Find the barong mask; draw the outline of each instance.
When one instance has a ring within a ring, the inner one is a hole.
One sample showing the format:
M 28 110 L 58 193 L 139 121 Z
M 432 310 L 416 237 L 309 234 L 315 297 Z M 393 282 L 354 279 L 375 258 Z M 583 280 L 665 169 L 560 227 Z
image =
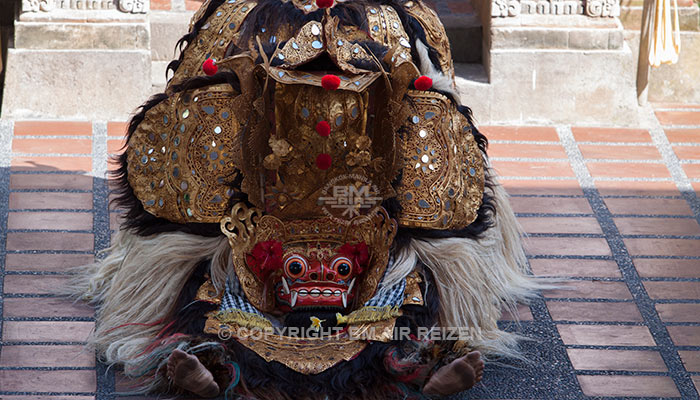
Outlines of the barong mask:
M 257 308 L 270 312 L 277 311 L 286 312 L 309 308 L 339 309 L 338 311 L 355 309 L 368 300 L 375 293 L 377 286 L 387 267 L 389 250 L 397 229 L 396 221 L 390 218 L 384 208 L 378 207 L 367 214 L 344 222 L 331 217 L 307 220 L 283 221 L 271 215 L 259 216 L 259 212 L 239 204 L 234 206 L 233 215 L 222 220 L 222 229 L 227 235 L 233 250 L 233 262 L 236 273 L 247 296 Z
M 309 307 L 331 307 L 345 309 L 354 297 L 353 289 L 357 279 L 366 267 L 369 260 L 368 246 L 363 242 L 355 244 L 347 243 L 339 247 L 329 243 L 311 243 L 304 247 L 292 247 L 284 258 L 281 282 L 275 288 L 277 299 L 283 311 L 288 307 L 293 310 Z

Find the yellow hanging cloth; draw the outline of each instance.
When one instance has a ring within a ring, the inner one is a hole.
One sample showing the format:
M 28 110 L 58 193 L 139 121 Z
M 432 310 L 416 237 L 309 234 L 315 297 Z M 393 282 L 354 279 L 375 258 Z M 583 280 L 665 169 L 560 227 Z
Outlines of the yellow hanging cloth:
M 655 0 L 654 5 L 653 17 L 650 22 L 652 26 L 650 30 L 651 34 L 649 45 L 649 64 L 654 67 L 658 67 L 662 64 L 674 64 L 678 62 L 681 45 L 680 42 L 680 30 L 677 0 L 673 0 L 674 4 L 673 13 L 673 21 L 671 21 L 671 5 L 670 0 Z

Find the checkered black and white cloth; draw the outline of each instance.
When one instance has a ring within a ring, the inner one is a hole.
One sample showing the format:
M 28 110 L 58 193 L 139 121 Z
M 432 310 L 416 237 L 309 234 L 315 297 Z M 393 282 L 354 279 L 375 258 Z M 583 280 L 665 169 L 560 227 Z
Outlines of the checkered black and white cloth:
M 238 277 L 228 277 L 224 295 L 222 299 L 220 311 L 226 311 L 239 310 L 248 313 L 256 314 L 261 316 L 264 315 L 250 303 L 242 289 Z
M 403 279 L 398 283 L 394 285 L 388 290 L 384 290 L 384 281 L 388 272 L 391 268 L 394 261 L 392 256 L 389 261 L 387 269 L 379 285 L 375 296 L 364 304 L 365 307 L 376 307 L 397 306 L 401 306 L 403 303 L 406 284 L 406 279 Z

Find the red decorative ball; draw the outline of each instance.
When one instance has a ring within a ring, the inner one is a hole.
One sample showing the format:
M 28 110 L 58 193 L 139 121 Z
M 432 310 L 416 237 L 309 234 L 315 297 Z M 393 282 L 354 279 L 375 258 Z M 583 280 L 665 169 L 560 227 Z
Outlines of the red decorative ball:
M 327 90 L 337 90 L 340 86 L 341 79 L 338 76 L 329 74 L 330 75 L 325 75 L 322 79 L 322 87 Z
M 320 136 L 325 137 L 329 137 L 331 132 L 331 128 L 330 124 L 326 121 L 320 121 L 316 126 L 316 131 Z
M 331 155 L 323 153 L 317 156 L 316 163 L 317 167 L 322 170 L 327 170 L 331 167 L 332 163 L 332 159 Z
M 316 0 L 316 4 L 318 8 L 329 8 L 333 6 L 334 2 L 334 0 Z
M 209 76 L 215 75 L 218 72 L 218 68 L 215 63 L 213 59 L 209 58 L 209 59 L 205 60 L 202 66 L 202 68 L 205 74 Z
M 433 81 L 430 77 L 426 76 L 420 76 L 414 83 L 414 85 L 417 90 L 426 91 L 432 88 L 433 82 Z

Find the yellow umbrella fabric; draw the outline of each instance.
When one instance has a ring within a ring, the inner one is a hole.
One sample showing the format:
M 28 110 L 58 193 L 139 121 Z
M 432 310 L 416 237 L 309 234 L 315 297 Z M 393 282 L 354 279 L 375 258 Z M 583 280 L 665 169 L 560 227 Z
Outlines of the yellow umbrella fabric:
M 651 34 L 649 45 L 649 64 L 654 67 L 658 67 L 662 64 L 674 64 L 678 62 L 681 47 L 678 8 L 677 0 L 673 0 L 673 12 L 671 9 L 671 0 L 655 0 L 654 4 L 653 17 L 650 22 L 652 26 L 650 30 Z

